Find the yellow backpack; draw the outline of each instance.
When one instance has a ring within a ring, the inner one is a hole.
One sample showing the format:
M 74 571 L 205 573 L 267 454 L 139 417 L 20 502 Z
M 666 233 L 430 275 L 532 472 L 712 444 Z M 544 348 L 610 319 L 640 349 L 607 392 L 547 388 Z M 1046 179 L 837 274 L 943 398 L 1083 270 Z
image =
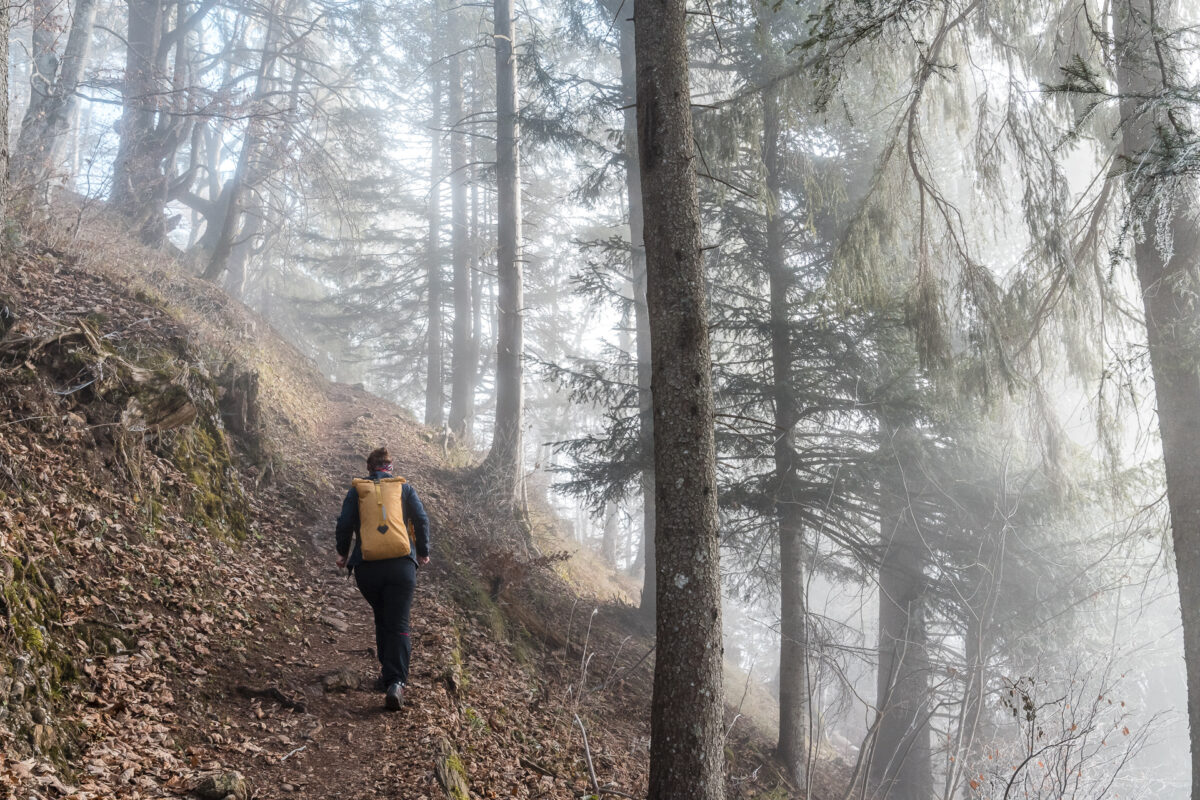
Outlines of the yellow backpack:
M 360 520 L 359 537 L 363 561 L 373 561 L 408 556 L 412 548 L 413 530 L 404 517 L 402 496 L 405 479 L 401 477 L 376 479 L 353 479 L 353 485 L 358 495 Z

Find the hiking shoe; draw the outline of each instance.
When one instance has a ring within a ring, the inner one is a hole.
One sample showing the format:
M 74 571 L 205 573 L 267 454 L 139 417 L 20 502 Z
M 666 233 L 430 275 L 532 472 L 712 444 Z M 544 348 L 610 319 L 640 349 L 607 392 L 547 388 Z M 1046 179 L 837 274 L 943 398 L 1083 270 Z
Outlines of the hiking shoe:
M 385 697 L 385 706 L 388 711 L 396 711 L 400 710 L 402 704 L 403 690 L 403 684 L 397 682 L 390 685 L 387 689 Z

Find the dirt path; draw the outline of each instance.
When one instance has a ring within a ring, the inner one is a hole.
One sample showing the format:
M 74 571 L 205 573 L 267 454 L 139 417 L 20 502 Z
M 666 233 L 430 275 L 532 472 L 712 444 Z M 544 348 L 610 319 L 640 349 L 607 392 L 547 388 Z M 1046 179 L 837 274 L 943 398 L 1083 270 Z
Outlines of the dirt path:
M 387 713 L 374 683 L 378 675 L 371 610 L 346 572 L 334 566 L 333 522 L 340 508 L 341 494 L 330 490 L 316 501 L 318 519 L 299 535 L 284 608 L 276 615 L 280 624 L 264 629 L 241 657 L 226 662 L 213 677 L 207 699 L 218 717 L 195 749 L 198 759 L 211 755 L 226 768 L 234 768 L 246 775 L 256 798 L 440 798 L 444 795 L 434 774 L 442 742 L 459 713 L 444 676 L 451 674 L 459 643 L 454 612 L 440 598 L 438 563 L 420 570 L 412 615 L 412 666 L 403 710 Z M 360 471 L 361 458 L 350 447 L 372 435 L 382 415 L 361 402 L 342 402 L 333 407 L 327 436 L 314 456 L 329 466 L 330 483 L 346 482 Z
M 570 696 L 570 685 L 554 688 L 558 659 L 548 652 L 520 654 L 507 639 L 490 601 L 463 608 L 463 584 L 471 576 L 445 527 L 464 527 L 463 515 L 479 512 L 445 483 L 448 476 L 430 445 L 383 403 L 354 391 L 339 396 L 313 457 L 327 466 L 330 489 L 315 499 L 312 521 L 298 533 L 274 619 L 203 681 L 202 696 L 192 704 L 197 732 L 188 751 L 194 766 L 237 770 L 247 777 L 256 799 L 295 797 L 337 800 L 386 797 L 407 800 L 440 800 L 448 795 L 438 778 L 458 765 L 471 798 L 563 798 L 576 796 L 587 786 L 570 703 L 560 703 L 559 690 Z M 405 705 L 399 713 L 386 712 L 373 682 L 378 674 L 371 611 L 350 577 L 334 566 L 333 526 L 348 479 L 361 470 L 363 453 L 381 441 L 390 445 L 399 472 L 410 478 L 431 515 L 433 562 L 420 570 L 412 615 L 413 656 Z M 632 754 L 644 759 L 644 741 L 632 736 L 622 753 L 610 753 L 601 735 L 594 754 L 609 776 Z
M 452 662 L 454 636 L 450 629 L 451 613 L 438 600 L 425 573 L 414 604 L 413 663 L 404 709 L 397 713 L 384 712 L 381 695 L 372 685 L 378 673 L 370 611 L 351 581 L 336 573 L 329 560 L 312 559 L 313 568 L 299 576 L 307 586 L 296 599 L 302 622 L 299 628 L 273 631 L 252 650 L 244 664 L 230 664 L 214 683 L 224 689 L 216 699 L 228 715 L 218 736 L 225 741 L 217 746 L 223 761 L 249 777 L 258 797 L 355 798 L 378 797 L 440 797 L 434 774 L 436 744 L 445 736 L 444 717 L 455 714 L 454 703 L 441 676 Z M 303 704 L 303 711 L 288 709 L 272 697 L 241 697 L 240 686 L 259 691 L 277 689 L 288 699 Z

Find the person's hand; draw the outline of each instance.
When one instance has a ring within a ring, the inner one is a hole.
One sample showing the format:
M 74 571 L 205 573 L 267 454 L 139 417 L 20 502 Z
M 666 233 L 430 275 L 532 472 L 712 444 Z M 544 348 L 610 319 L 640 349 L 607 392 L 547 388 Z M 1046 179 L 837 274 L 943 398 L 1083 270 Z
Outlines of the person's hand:
M 339 569 L 345 568 L 347 563 L 347 556 L 339 556 L 337 559 L 337 565 Z
M 429 556 L 418 556 L 417 560 L 420 565 L 423 566 L 427 565 L 430 561 Z

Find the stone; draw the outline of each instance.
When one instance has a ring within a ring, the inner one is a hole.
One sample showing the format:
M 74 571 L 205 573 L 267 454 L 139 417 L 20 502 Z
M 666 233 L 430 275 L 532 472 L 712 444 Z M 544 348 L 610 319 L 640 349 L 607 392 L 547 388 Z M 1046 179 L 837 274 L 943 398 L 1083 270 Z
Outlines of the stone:
M 192 790 L 194 795 L 204 800 L 225 800 L 231 797 L 237 800 L 249 800 L 251 794 L 249 786 L 244 777 L 237 771 L 216 771 L 202 776 L 196 787 Z
M 343 633 L 348 631 L 349 627 L 346 621 L 330 616 L 324 616 L 320 618 L 323 623 L 337 631 Z
M 58 743 L 57 733 L 52 727 L 42 724 L 35 724 L 32 733 L 33 745 L 38 752 L 45 754 L 52 750 Z
M 353 669 L 346 668 L 326 675 L 322 678 L 322 686 L 325 692 L 329 693 L 346 692 L 359 689 L 362 683 L 361 676 Z

